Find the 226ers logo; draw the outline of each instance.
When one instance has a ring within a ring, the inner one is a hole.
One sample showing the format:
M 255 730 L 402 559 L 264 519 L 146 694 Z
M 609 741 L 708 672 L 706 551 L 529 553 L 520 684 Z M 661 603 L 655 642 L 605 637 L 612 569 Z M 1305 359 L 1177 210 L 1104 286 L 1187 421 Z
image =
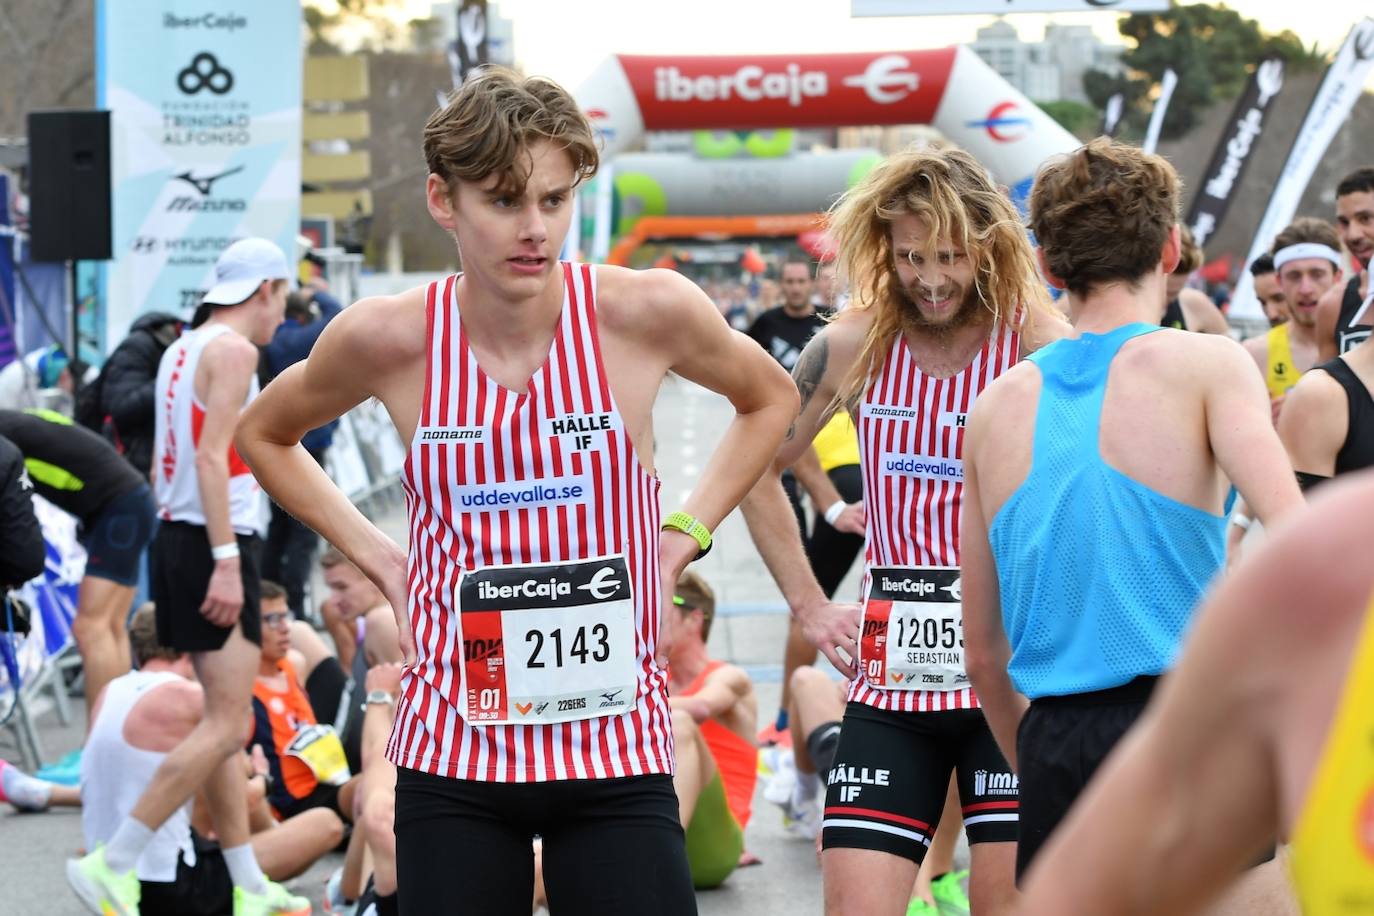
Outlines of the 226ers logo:
M 458 588 L 465 718 L 472 724 L 550 723 L 619 714 L 634 707 L 639 660 L 636 647 L 634 596 L 628 566 L 623 554 L 560 564 L 520 564 L 484 568 L 463 573 Z

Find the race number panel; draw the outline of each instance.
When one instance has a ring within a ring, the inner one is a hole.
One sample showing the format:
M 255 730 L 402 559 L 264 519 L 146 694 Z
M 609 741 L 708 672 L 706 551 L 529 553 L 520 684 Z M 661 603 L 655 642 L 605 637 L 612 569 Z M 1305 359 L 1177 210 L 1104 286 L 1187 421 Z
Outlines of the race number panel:
M 860 656 L 862 674 L 871 686 L 892 690 L 953 691 L 970 686 L 965 669 L 959 568 L 955 567 L 873 567 L 870 572 L 870 588 L 864 604 Z
M 327 724 L 317 724 L 303 727 L 286 747 L 286 753 L 303 761 L 311 770 L 319 782 L 339 786 L 345 784 L 351 776 L 344 749 L 340 739 L 333 727 Z
M 498 566 L 465 572 L 459 580 L 463 706 L 467 722 L 474 724 L 520 724 L 564 722 L 619 714 L 633 708 L 636 698 L 637 670 L 634 600 L 627 565 L 623 555 L 561 564 Z

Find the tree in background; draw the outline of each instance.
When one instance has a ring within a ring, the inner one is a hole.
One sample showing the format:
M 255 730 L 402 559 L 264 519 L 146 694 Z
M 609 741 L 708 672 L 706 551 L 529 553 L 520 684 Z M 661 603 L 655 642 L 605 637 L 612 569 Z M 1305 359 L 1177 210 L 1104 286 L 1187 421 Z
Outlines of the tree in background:
M 1098 110 L 1087 104 L 1074 100 L 1064 100 L 1044 101 L 1034 103 L 1063 127 L 1080 139 L 1085 141 L 1097 135 L 1101 123 L 1102 117 Z
M 1124 92 L 1126 111 L 1122 135 L 1142 136 L 1153 105 L 1154 90 L 1166 69 L 1173 69 L 1180 79 L 1163 122 L 1162 137 L 1175 138 L 1188 132 L 1207 108 L 1216 102 L 1238 97 L 1255 64 L 1266 55 L 1282 57 L 1292 71 L 1319 68 L 1327 59 L 1314 46 L 1308 49 L 1290 29 L 1275 34 L 1263 32 L 1258 23 L 1221 4 L 1199 3 L 1175 6 L 1165 13 L 1127 15 L 1119 21 L 1119 32 L 1134 43 L 1121 58 L 1128 71 L 1120 76 L 1090 69 L 1084 76 L 1084 90 L 1100 112 L 1114 92 Z
M 402 0 L 304 0 L 303 14 L 309 35 L 307 54 L 324 55 L 358 51 L 398 50 L 409 43 L 411 23 L 407 23 Z

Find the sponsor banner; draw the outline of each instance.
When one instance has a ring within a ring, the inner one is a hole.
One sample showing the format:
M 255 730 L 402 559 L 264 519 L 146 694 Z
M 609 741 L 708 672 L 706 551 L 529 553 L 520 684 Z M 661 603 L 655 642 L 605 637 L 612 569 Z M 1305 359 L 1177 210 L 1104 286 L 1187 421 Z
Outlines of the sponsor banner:
M 1094 11 L 1123 13 L 1167 11 L 1171 0 L 851 0 L 851 16 L 858 17 L 944 15 L 994 14 L 1064 12 L 1090 12 Z
M 1253 150 L 1257 147 L 1265 125 L 1265 116 L 1270 103 L 1282 90 L 1284 79 L 1284 61 L 1279 58 L 1268 58 L 1257 66 L 1236 104 L 1205 171 L 1201 187 L 1194 195 L 1186 221 L 1199 245 L 1203 246 L 1225 217 L 1234 191 L 1239 185 Z
M 503 483 L 469 484 L 450 488 L 455 508 L 460 511 L 486 511 L 571 505 L 588 502 L 594 493 L 590 475 L 569 475 L 548 478 L 538 481 L 523 481 Z
M 1160 94 L 1155 103 L 1142 145 L 1142 149 L 1148 153 L 1154 153 L 1157 147 L 1165 115 L 1178 82 L 1177 74 L 1171 69 L 1166 69 L 1163 74 L 1160 85 Z
M 620 55 L 619 60 L 630 82 L 647 130 L 690 129 L 705 126 L 720 128 L 803 127 L 860 124 L 926 123 L 933 117 L 949 78 L 956 50 L 950 48 L 933 51 L 810 55 L 701 56 L 659 57 Z
M 1079 141 L 1004 80 L 966 46 L 930 50 L 829 54 L 726 56 L 617 56 L 600 66 L 575 94 L 610 156 L 633 148 L 645 130 L 756 129 L 929 123 L 984 162 L 997 180 L 1022 197 L 1036 169 L 1047 157 L 1076 149 Z
M 1329 68 L 1312 102 L 1269 199 L 1269 205 L 1255 235 L 1245 261 L 1246 266 L 1271 246 L 1273 239 L 1293 218 L 1313 173 L 1335 135 L 1345 123 L 1374 67 L 1374 19 L 1367 17 L 1353 27 Z M 1262 319 L 1264 314 L 1253 292 L 1253 279 L 1248 270 L 1242 270 L 1231 304 L 1230 316 Z
M 215 5 L 189 5 L 183 0 L 99 0 L 97 7 L 97 105 L 111 110 L 111 167 L 114 255 L 106 270 L 106 350 L 121 340 L 135 316 L 150 309 L 191 312 L 210 283 L 214 261 L 222 250 L 240 237 L 261 236 L 275 240 L 292 259 L 299 222 L 302 76 L 300 44 L 301 12 L 298 0 L 235 0 Z

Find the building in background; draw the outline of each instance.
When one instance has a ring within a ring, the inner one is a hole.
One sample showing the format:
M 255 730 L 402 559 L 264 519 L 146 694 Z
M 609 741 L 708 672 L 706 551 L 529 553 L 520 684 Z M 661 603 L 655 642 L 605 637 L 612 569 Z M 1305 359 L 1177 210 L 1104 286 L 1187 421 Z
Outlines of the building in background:
M 1040 42 L 1023 41 L 1013 25 L 1005 19 L 998 20 L 978 30 L 977 38 L 969 45 L 985 62 L 1030 99 L 1037 101 L 1067 100 L 1090 103 L 1083 87 L 1083 75 L 1090 69 L 1114 74 L 1122 71 L 1121 57 L 1125 46 L 1104 43 L 1085 25 L 1048 25 Z

